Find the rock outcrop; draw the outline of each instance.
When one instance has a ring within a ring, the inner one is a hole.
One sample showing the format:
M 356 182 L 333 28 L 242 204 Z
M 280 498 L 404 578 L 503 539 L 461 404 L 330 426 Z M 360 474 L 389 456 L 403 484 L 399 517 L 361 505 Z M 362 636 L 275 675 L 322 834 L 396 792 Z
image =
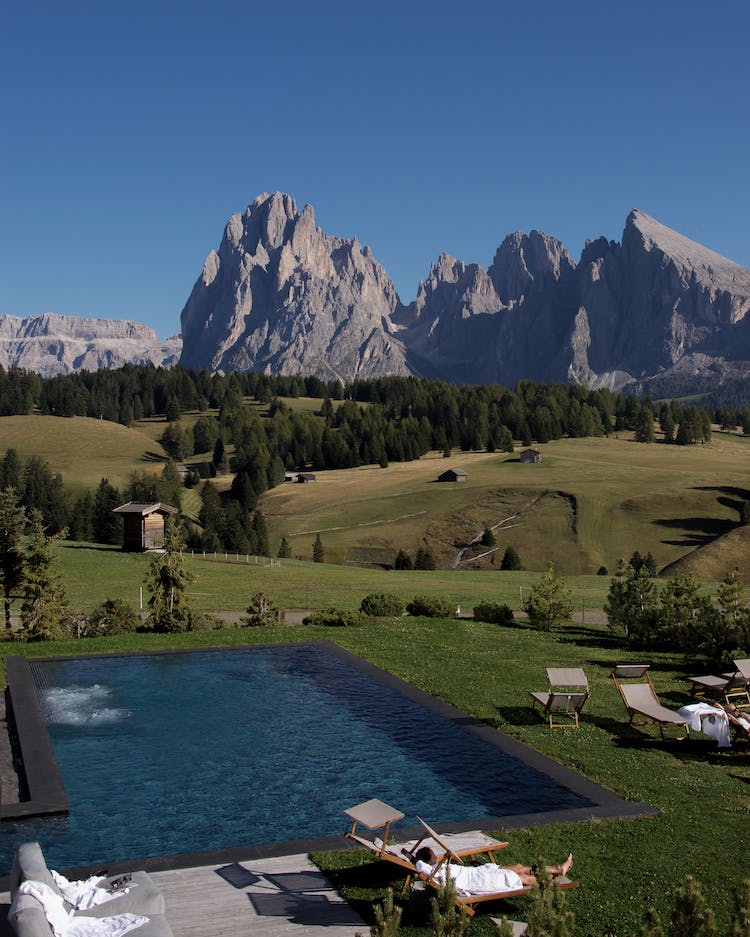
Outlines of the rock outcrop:
M 310 374 L 344 379 L 409 373 L 403 348 L 391 319 L 399 301 L 391 281 L 368 247 L 361 247 L 358 241 L 331 237 L 315 226 L 313 208 L 307 205 L 300 214 L 288 194 L 260 195 L 244 213 L 230 217 L 218 253 L 211 251 L 181 315 L 183 346 L 181 365 L 223 371 L 253 369 L 269 373 Z
M 177 362 L 181 348 L 181 341 L 178 335 L 161 342 L 151 328 L 133 321 L 87 318 L 46 313 L 26 318 L 6 315 L 0 316 L 0 363 L 4 368 L 17 367 L 36 372 L 44 378 L 84 370 L 91 371 L 116 368 L 128 364 L 151 364 L 169 367 Z

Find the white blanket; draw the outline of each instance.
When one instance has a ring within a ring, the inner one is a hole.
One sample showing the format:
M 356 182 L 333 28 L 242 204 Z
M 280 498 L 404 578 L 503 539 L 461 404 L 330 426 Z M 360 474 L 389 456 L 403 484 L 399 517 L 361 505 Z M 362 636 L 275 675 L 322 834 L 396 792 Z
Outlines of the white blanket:
M 67 902 L 79 910 L 85 910 L 126 894 L 136 883 L 130 882 L 127 888 L 112 890 L 106 886 L 98 887 L 99 883 L 106 882 L 106 878 L 99 876 L 94 876 L 84 880 L 76 881 L 70 881 L 64 876 L 54 870 L 50 870 L 53 879 Z
M 731 747 L 731 741 L 727 715 L 723 710 L 705 703 L 698 703 L 684 706 L 677 711 L 687 721 L 691 729 L 703 733 L 716 740 L 719 748 Z
M 65 908 L 64 899 L 45 883 L 30 880 L 22 883 L 18 889 L 20 893 L 30 895 L 40 902 L 44 910 L 45 915 L 56 937 L 119 937 L 148 922 L 149 918 L 128 913 L 102 918 L 70 915 Z
M 416 864 L 417 871 L 444 885 L 448 874 L 453 879 L 458 895 L 467 896 L 503 892 L 523 888 L 523 882 L 519 875 L 511 869 L 500 867 L 493 863 L 488 863 L 478 866 L 466 866 L 455 864 L 440 864 L 437 868 L 419 860 Z

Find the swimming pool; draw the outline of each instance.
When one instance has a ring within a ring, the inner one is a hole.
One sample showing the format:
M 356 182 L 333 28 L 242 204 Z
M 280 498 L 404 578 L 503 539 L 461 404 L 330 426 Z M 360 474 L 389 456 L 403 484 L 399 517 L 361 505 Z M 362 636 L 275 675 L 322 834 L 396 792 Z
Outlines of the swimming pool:
M 556 771 L 533 765 L 534 758 L 515 757 L 488 739 L 506 738 L 327 642 L 231 649 L 36 661 L 30 664 L 70 802 L 70 816 L 1 824 L 0 871 L 8 868 L 17 843 L 38 838 L 52 866 L 63 867 L 337 836 L 345 830 L 344 808 L 375 796 L 407 814 L 401 826 L 414 826 L 416 813 L 435 824 L 481 823 L 484 819 L 566 811 L 591 813 L 610 795 L 557 765 Z

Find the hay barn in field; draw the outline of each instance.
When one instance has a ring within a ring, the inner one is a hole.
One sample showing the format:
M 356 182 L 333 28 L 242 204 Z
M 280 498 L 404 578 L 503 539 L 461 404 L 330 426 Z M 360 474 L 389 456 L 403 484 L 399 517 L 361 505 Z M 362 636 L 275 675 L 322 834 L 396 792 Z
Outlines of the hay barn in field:
M 164 538 L 167 523 L 170 516 L 177 513 L 177 508 L 159 502 L 148 503 L 129 502 L 113 509 L 113 513 L 121 514 L 123 518 L 123 549 L 127 551 L 143 551 L 157 548 Z

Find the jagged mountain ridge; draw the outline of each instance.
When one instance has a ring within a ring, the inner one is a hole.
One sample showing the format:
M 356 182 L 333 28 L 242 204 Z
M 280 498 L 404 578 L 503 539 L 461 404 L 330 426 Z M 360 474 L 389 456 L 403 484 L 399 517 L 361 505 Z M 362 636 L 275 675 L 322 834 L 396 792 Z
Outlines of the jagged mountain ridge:
M 618 389 L 678 375 L 684 388 L 692 380 L 713 381 L 750 374 L 750 271 L 683 236 L 636 209 L 627 218 L 621 243 L 600 238 L 587 243 L 577 264 L 560 241 L 538 231 L 507 235 L 487 269 L 443 254 L 433 263 L 411 304 L 402 304 L 386 271 L 357 240 L 332 237 L 316 227 L 311 205 L 299 212 L 290 195 L 259 195 L 247 209 L 230 217 L 218 249 L 210 252 L 182 313 L 182 348 L 179 362 L 187 367 L 226 371 L 254 369 L 271 373 L 314 374 L 346 380 L 390 374 L 414 374 L 461 382 L 514 384 L 517 380 L 572 381 Z M 159 342 L 152 330 L 137 323 L 48 315 L 24 319 L 0 315 L 0 365 L 30 368 L 44 375 L 148 362 L 167 366 L 178 359 L 180 338 Z
M 0 314 L 0 365 L 5 368 L 16 367 L 36 372 L 45 378 L 77 371 L 119 368 L 126 364 L 151 364 L 168 367 L 177 363 L 181 349 L 181 341 L 178 335 L 161 342 L 151 328 L 134 321 L 78 317 L 47 313 L 25 318 Z
M 289 195 L 260 195 L 244 213 L 230 218 L 218 253 L 211 252 L 182 314 L 183 365 L 216 369 L 254 368 L 272 373 L 310 373 L 347 378 L 410 373 L 459 381 L 513 383 L 525 377 L 540 381 L 567 380 L 616 388 L 670 372 L 736 374 L 750 372 L 750 335 L 746 319 L 750 306 L 750 272 L 635 210 L 628 216 L 621 244 L 601 238 L 588 242 L 577 265 L 560 241 L 537 231 L 506 236 L 488 269 L 442 254 L 432 266 L 413 303 L 403 305 L 382 266 L 356 241 L 333 238 L 316 228 L 310 205 L 299 214 Z

